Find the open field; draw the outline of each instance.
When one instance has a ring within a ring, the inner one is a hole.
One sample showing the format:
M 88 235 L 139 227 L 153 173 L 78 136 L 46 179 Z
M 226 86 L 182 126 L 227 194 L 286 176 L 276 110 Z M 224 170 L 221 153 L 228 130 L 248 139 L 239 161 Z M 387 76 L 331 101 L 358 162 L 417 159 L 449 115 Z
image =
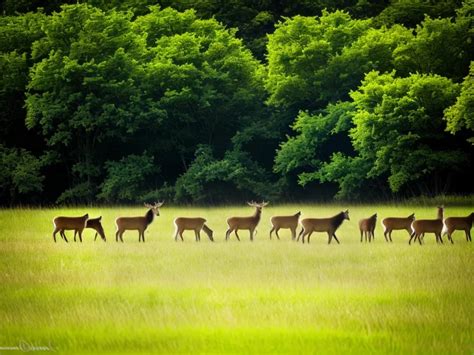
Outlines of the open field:
M 435 207 L 391 206 L 349 206 L 351 221 L 346 221 L 337 233 L 341 243 L 328 245 L 326 234 L 313 234 L 310 245 L 291 242 L 289 231 L 280 231 L 281 240 L 269 240 L 269 216 L 276 214 L 292 214 L 301 209 L 303 216 L 331 216 L 347 206 L 327 205 L 265 207 L 255 242 L 250 243 L 247 232 L 242 231 L 240 244 L 232 234 L 230 242 L 224 242 L 226 217 L 233 215 L 250 215 L 254 210 L 248 207 L 205 208 L 174 208 L 165 206 L 146 234 L 146 244 L 138 243 L 137 232 L 125 232 L 123 244 L 114 242 L 114 218 L 120 215 L 142 215 L 146 208 L 93 208 L 0 210 L 0 347 L 17 346 L 21 341 L 35 346 L 48 346 L 62 353 L 108 352 L 239 353 L 465 353 L 474 353 L 473 258 L 473 243 L 467 243 L 463 233 L 454 233 L 455 244 L 436 245 L 434 235 L 427 235 L 423 246 L 409 246 L 407 232 L 393 232 L 393 244 L 385 243 L 379 221 L 389 215 L 405 216 L 415 211 L 417 218 L 435 218 Z M 72 242 L 72 232 L 67 233 L 70 243 L 52 241 L 52 218 L 57 215 L 81 215 L 87 212 L 93 217 L 102 215 L 108 242 L 93 242 L 94 231 L 86 230 L 83 244 Z M 212 244 L 203 233 L 200 243 L 195 243 L 193 232 L 185 232 L 185 242 L 173 242 L 174 217 L 199 215 L 208 219 L 208 225 L 214 230 L 216 242 Z M 357 221 L 376 212 L 378 217 L 375 243 L 360 244 Z M 446 207 L 445 216 L 468 215 L 474 207 Z M 1 354 L 17 352 L 0 350 Z

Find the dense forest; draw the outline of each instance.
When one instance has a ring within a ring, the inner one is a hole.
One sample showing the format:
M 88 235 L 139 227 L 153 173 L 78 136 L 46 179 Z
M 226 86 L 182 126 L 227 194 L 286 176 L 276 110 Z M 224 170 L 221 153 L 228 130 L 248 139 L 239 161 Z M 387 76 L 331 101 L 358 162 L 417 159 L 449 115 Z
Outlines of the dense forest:
M 474 145 L 474 1 L 440 0 L 299 0 L 295 1 L 207 0 L 69 0 L 4 0 L 0 6 L 0 165 L 0 205 L 27 203 L 128 203 L 160 199 L 182 203 L 216 203 L 258 199 L 277 201 L 344 199 L 366 201 L 426 195 L 472 193 Z

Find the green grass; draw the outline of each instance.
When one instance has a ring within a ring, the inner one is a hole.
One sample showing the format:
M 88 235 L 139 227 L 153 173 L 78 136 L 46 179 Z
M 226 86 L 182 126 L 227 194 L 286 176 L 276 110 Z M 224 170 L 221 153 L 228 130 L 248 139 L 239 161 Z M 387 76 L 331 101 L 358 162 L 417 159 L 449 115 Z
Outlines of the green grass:
M 379 218 L 416 212 L 417 218 L 435 217 L 434 207 L 392 206 L 349 206 L 351 218 L 337 233 L 342 244 L 327 245 L 327 235 L 313 234 L 310 245 L 291 242 L 289 230 L 280 232 L 282 240 L 268 240 L 269 217 L 274 214 L 289 214 L 301 210 L 304 216 L 331 216 L 347 206 L 328 205 L 282 206 L 265 208 L 255 241 L 251 244 L 247 233 L 242 231 L 240 244 L 232 234 L 231 242 L 224 242 L 226 217 L 233 215 L 247 215 L 253 212 L 250 207 L 206 208 L 174 208 L 164 205 L 159 216 L 146 233 L 146 244 L 138 243 L 137 232 L 126 232 L 123 245 L 114 241 L 114 219 L 120 215 L 141 215 L 145 208 L 0 209 L 0 347 L 15 346 L 22 342 L 38 346 L 50 346 L 62 353 L 110 352 L 223 353 L 473 353 L 474 349 L 473 302 L 473 247 L 459 231 L 454 235 L 455 245 L 436 245 L 434 236 L 426 235 L 426 245 L 408 246 L 407 232 L 393 232 L 393 245 L 385 242 L 378 222 L 375 243 L 360 244 L 357 226 L 358 219 L 378 212 Z M 93 242 L 93 231 L 86 231 L 84 243 L 52 243 L 52 219 L 55 215 L 80 215 L 86 212 L 93 216 L 102 215 L 108 242 Z M 203 233 L 201 243 L 195 243 L 192 232 L 185 232 L 185 242 L 174 243 L 172 220 L 178 216 L 204 216 L 215 233 L 216 243 L 210 243 Z M 446 216 L 465 215 L 473 210 L 472 206 L 446 208 Z

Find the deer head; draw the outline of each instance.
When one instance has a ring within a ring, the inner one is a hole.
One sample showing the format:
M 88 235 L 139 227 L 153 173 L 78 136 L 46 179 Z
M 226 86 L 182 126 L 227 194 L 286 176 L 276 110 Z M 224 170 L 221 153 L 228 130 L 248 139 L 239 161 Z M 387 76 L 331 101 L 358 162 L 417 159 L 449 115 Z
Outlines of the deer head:
M 341 213 L 343 213 L 344 219 L 350 220 L 349 215 L 349 210 L 344 211 Z
M 261 211 L 263 207 L 265 207 L 269 202 L 262 201 L 261 203 L 257 203 L 253 201 L 249 202 L 246 203 L 249 205 L 249 206 L 254 207 L 259 211 Z
M 160 201 L 162 202 L 156 202 L 152 205 L 147 203 L 144 203 L 144 206 L 148 208 L 157 216 L 159 216 L 159 209 L 164 203 L 164 201 Z

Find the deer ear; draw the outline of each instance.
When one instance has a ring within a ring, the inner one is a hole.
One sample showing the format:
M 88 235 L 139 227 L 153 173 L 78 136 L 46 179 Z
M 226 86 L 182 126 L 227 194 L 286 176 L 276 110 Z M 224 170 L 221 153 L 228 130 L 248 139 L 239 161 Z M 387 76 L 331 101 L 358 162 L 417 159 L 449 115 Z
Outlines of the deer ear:
M 102 217 L 103 216 L 99 216 L 98 220 L 101 221 Z

